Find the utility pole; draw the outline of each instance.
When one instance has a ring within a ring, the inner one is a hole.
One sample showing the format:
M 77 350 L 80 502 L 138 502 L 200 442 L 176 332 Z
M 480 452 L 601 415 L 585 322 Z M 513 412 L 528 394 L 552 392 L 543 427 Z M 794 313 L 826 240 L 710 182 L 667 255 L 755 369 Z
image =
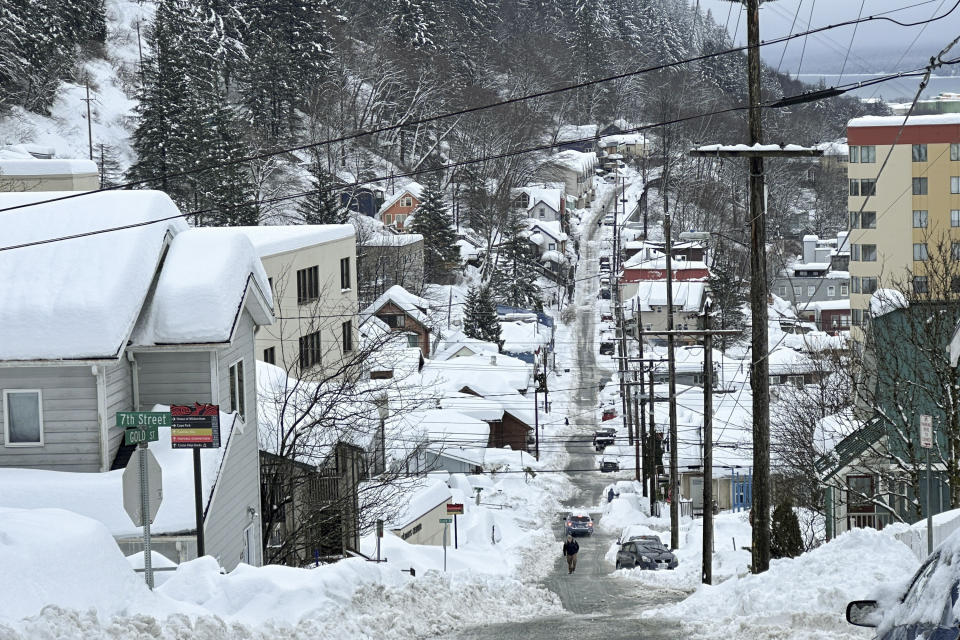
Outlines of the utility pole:
M 663 225 L 665 241 L 667 317 L 667 326 L 668 393 L 670 449 L 670 487 L 668 494 L 670 501 L 671 541 L 671 550 L 679 549 L 679 517 L 678 464 L 678 441 L 675 369 L 675 346 L 672 295 L 672 259 L 671 218 L 666 197 L 664 197 L 664 221 Z
M 629 396 L 629 387 L 626 383 L 627 352 L 622 302 L 620 295 L 619 268 L 619 241 L 618 208 L 616 201 L 616 182 L 614 185 L 613 216 L 614 216 L 611 264 L 611 285 L 614 289 L 613 296 L 616 329 L 618 361 L 618 370 L 620 387 L 621 407 L 621 417 L 628 430 L 629 443 L 633 442 L 632 423 L 630 418 L 631 404 Z
M 92 100 L 90 96 L 89 80 L 89 76 L 85 73 L 85 85 L 86 97 L 82 99 L 86 104 L 88 131 L 88 136 L 89 158 L 92 162 L 94 158 L 92 138 L 92 131 L 91 108 L 90 104 Z
M 654 367 L 652 362 L 649 369 L 649 422 L 648 445 L 646 453 L 649 464 L 650 497 L 651 515 L 659 516 L 659 510 L 658 506 L 656 507 L 657 513 L 653 514 L 654 506 L 658 505 L 658 481 L 659 475 L 656 460 L 656 445 L 657 439 L 655 417 L 655 384 Z
M 644 457 L 642 465 L 642 475 L 637 476 L 642 482 L 642 494 L 644 498 L 648 496 L 647 478 L 649 477 L 649 470 L 645 459 L 647 448 L 646 428 L 645 399 L 637 403 L 638 397 L 635 393 L 634 398 L 635 454 L 637 471 L 639 475 L 641 469 L 640 452 L 642 450 Z M 639 375 L 640 397 L 644 396 L 642 372 L 643 351 L 642 324 L 642 310 L 635 297 L 632 302 L 633 317 L 635 324 L 635 335 L 638 351 L 638 357 L 641 364 Z M 638 381 L 638 372 L 634 370 L 634 381 Z
M 712 354 L 713 340 L 711 314 L 711 303 L 708 298 L 705 310 L 705 317 L 704 352 L 703 376 L 704 392 L 703 415 L 703 436 L 704 446 L 703 469 L 703 537 L 702 560 L 702 584 L 712 584 L 713 522 L 713 493 L 712 489 L 713 449 L 712 423 L 713 409 L 713 367 Z
M 534 406 L 535 428 L 535 459 L 539 462 L 539 410 L 538 406 L 539 402 L 538 394 L 539 388 L 538 369 L 539 347 L 534 354 Z

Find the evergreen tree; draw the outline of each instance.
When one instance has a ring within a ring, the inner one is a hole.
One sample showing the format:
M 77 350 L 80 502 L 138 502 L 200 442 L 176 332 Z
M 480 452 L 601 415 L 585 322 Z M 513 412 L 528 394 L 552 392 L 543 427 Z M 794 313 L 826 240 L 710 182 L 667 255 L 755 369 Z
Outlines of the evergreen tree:
M 542 310 L 543 306 L 540 287 L 537 283 L 537 276 L 543 270 L 531 252 L 530 244 L 525 236 L 526 224 L 523 217 L 517 213 L 512 213 L 501 230 L 502 239 L 499 247 L 497 271 L 493 275 L 498 301 L 510 306 Z
M 95 150 L 95 154 L 100 176 L 100 184 L 101 188 L 108 188 L 113 187 L 121 183 L 123 174 L 119 161 L 117 159 L 115 148 L 109 145 L 100 144 Z
M 463 323 L 463 331 L 468 337 L 480 340 L 482 336 L 480 325 L 480 318 L 481 314 L 480 305 L 480 290 L 476 287 L 469 287 L 464 306 Z
M 502 345 L 501 329 L 496 311 L 496 304 L 491 295 L 489 286 L 470 287 L 464 306 L 464 333 L 469 337 L 494 343 L 498 345 L 498 350 Z
M 310 165 L 310 193 L 299 201 L 297 209 L 304 224 L 346 224 L 349 218 L 348 209 L 342 204 L 339 190 L 337 189 L 333 176 L 325 170 L 321 162 L 317 158 Z
M 746 315 L 744 311 L 744 306 L 747 302 L 747 294 L 744 281 L 739 275 L 732 256 L 725 255 L 720 249 L 711 267 L 711 275 L 709 279 L 709 286 L 712 298 L 718 310 L 717 317 L 719 321 L 714 323 L 714 329 L 744 329 L 746 322 Z M 723 335 L 719 339 L 721 348 L 725 350 L 728 345 L 737 341 L 739 337 Z
M 259 223 L 258 207 L 253 203 L 255 195 L 248 168 L 242 163 L 227 164 L 245 156 L 246 151 L 236 127 L 232 110 L 222 104 L 214 114 L 208 131 L 211 137 L 206 141 L 205 147 L 210 150 L 209 162 L 218 168 L 200 174 L 202 190 L 201 201 L 209 208 L 215 209 L 210 220 L 214 226 L 253 226 Z
M 460 255 L 451 215 L 445 202 L 439 176 L 428 181 L 423 191 L 420 204 L 413 213 L 413 220 L 409 227 L 410 232 L 422 235 L 424 239 L 424 281 L 437 283 L 448 280 L 453 271 L 460 267 Z
M 803 553 L 804 547 L 798 519 L 789 500 L 785 500 L 778 505 L 772 514 L 771 529 L 771 554 L 772 558 L 796 557 Z

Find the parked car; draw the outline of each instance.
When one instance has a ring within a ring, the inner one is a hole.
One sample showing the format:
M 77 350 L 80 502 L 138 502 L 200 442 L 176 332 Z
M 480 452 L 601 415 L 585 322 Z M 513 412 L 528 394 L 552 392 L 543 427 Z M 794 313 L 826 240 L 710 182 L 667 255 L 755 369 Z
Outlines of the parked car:
M 630 569 L 637 568 L 649 570 L 666 569 L 675 569 L 678 564 L 676 557 L 661 541 L 640 539 L 623 543 L 617 553 L 616 562 L 616 569 Z
M 602 288 L 600 291 L 599 295 L 600 299 L 609 300 L 611 299 L 611 293 L 609 288 Z
M 615 216 L 612 214 L 607 214 L 603 219 L 603 224 L 609 226 L 613 226 L 615 223 Z
M 565 534 L 574 536 L 583 535 L 587 536 L 592 535 L 594 528 L 594 524 L 591 517 L 587 514 L 574 514 L 572 513 L 565 518 Z
M 606 447 L 613 444 L 615 441 L 615 436 L 616 432 L 615 429 L 609 428 L 599 430 L 595 431 L 593 441 L 596 451 L 600 452 Z
M 605 271 L 610 272 L 610 256 L 601 256 L 599 259 L 599 263 L 600 271 Z
M 600 461 L 599 468 L 600 471 L 605 473 L 608 472 L 615 472 L 620 471 L 619 461 L 616 458 L 608 456 L 603 456 Z
M 886 612 L 874 599 L 849 602 L 846 609 L 846 620 L 853 625 L 868 627 L 877 627 L 877 640 L 900 640 L 956 638 L 960 635 L 960 613 L 956 609 L 960 594 L 960 566 L 956 554 L 960 538 L 955 534 L 949 537 L 940 548 L 931 555 L 914 575 L 902 596 Z
M 606 421 L 611 420 L 615 418 L 617 414 L 615 409 L 611 407 L 607 407 L 603 409 L 601 417 L 601 421 Z

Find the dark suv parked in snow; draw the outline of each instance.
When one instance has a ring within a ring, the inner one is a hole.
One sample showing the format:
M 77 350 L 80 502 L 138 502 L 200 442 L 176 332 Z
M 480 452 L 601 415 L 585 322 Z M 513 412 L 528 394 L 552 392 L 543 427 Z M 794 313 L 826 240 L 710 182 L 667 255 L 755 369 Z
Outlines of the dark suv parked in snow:
M 638 539 L 622 544 L 617 554 L 616 563 L 616 569 L 627 569 L 638 568 L 651 570 L 660 569 L 673 569 L 677 567 L 678 563 L 675 555 L 658 540 Z

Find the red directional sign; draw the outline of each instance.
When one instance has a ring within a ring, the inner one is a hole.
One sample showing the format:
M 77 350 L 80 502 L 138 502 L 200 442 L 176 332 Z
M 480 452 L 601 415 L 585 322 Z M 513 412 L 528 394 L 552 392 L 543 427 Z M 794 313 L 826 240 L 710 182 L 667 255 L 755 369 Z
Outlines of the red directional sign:
M 456 504 L 452 504 L 448 503 L 446 506 L 446 512 L 449 516 L 451 514 L 458 515 L 462 515 L 464 512 L 464 506 L 462 503 Z

